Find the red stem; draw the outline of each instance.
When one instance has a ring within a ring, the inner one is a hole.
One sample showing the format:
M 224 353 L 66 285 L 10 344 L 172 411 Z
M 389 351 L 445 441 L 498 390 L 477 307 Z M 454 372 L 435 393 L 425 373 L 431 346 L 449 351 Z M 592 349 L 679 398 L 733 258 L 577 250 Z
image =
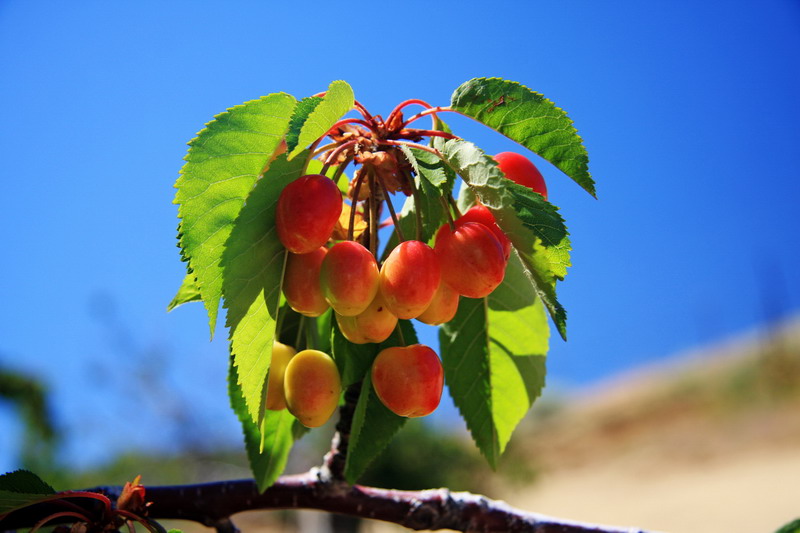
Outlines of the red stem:
M 387 121 L 388 122 L 406 106 L 416 104 L 424 106 L 427 109 L 431 109 L 433 106 L 426 102 L 422 100 L 418 99 L 409 99 L 397 105 L 388 116 Z
M 405 128 L 407 125 L 425 116 L 433 114 L 434 115 L 440 112 L 453 111 L 450 107 L 444 106 L 440 106 L 428 109 L 427 109 L 411 117 L 404 122 L 402 126 Z
M 330 166 L 342 152 L 352 146 L 356 145 L 359 142 L 356 140 L 352 140 L 342 144 L 331 153 L 326 160 L 321 171 L 321 174 L 326 175 L 327 171 Z
M 404 136 L 418 135 L 427 136 L 431 136 L 442 137 L 448 139 L 455 139 L 460 138 L 453 134 L 436 130 L 427 130 L 411 128 L 412 129 L 403 129 L 398 132 L 399 135 Z
M 435 154 L 439 158 L 443 159 L 442 153 L 432 147 L 415 143 L 403 141 L 384 140 L 379 142 L 380 145 L 402 146 L 403 145 L 414 148 L 416 148 Z

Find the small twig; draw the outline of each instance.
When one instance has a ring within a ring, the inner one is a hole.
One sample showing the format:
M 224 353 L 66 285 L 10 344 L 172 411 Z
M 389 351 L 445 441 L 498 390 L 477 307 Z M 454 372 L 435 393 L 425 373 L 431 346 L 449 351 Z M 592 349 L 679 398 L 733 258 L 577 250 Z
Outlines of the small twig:
M 405 239 L 402 230 L 400 226 L 399 221 L 390 198 L 388 190 L 385 184 L 383 179 L 379 173 L 375 173 L 376 176 L 382 190 L 385 202 L 390 212 L 390 214 L 400 241 L 404 243 Z

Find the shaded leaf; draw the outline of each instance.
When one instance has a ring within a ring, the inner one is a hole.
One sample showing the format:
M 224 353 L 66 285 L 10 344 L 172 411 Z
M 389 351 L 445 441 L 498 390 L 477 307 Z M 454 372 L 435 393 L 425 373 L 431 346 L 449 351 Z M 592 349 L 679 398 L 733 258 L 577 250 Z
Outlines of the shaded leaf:
M 179 242 L 184 260 L 189 260 L 189 267 L 194 274 L 208 314 L 212 335 L 215 328 L 219 304 L 222 294 L 222 271 L 220 262 L 223 250 L 236 218 L 254 184 L 275 151 L 287 130 L 296 100 L 289 94 L 277 93 L 236 106 L 217 116 L 190 142 L 185 164 L 175 185 L 177 189 L 174 203 L 179 204 Z
M 331 318 L 331 345 L 333 357 L 339 370 L 343 389 L 354 383 L 361 381 L 369 369 L 378 351 L 378 345 L 373 343 L 361 344 L 355 344 L 348 341 L 340 331 L 336 318 Z
M 297 147 L 301 130 L 310 115 L 323 100 L 321 97 L 307 97 L 299 101 L 296 106 L 290 121 L 289 128 L 286 134 L 287 151 L 291 152 Z
M 553 164 L 592 195 L 596 197 L 595 184 L 588 171 L 588 154 L 577 131 L 564 111 L 542 95 L 518 83 L 497 78 L 476 78 L 466 82 L 456 89 L 451 98 L 451 108 L 490 127 L 539 155 Z
M 39 495 L 48 495 L 56 492 L 52 487 L 32 472 L 20 469 L 0 476 L 0 491 Z

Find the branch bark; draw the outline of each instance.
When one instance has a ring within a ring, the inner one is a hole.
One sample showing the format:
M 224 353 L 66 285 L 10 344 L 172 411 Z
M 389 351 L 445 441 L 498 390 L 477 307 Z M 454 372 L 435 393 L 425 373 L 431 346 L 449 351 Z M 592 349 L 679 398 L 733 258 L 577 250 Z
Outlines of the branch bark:
M 504 502 L 465 492 L 452 492 L 447 489 L 404 491 L 345 484 L 327 479 L 322 473 L 322 469 L 313 469 L 305 474 L 284 476 L 262 494 L 258 493 L 254 480 L 240 480 L 192 485 L 146 487 L 146 499 L 151 502 L 147 516 L 154 520 L 173 519 L 196 521 L 209 527 L 220 528 L 231 524 L 230 517 L 242 511 L 276 509 L 312 509 L 391 522 L 415 530 L 430 530 L 449 529 L 467 532 L 593 533 L 646 533 L 636 528 L 619 528 L 573 522 L 515 509 Z M 16 511 L 0 522 L 0 529 L 5 530 L 30 527 L 37 517 L 47 516 L 49 509 L 42 507 L 35 513 Z M 104 494 L 114 501 L 118 496 L 122 487 L 102 487 L 90 490 Z

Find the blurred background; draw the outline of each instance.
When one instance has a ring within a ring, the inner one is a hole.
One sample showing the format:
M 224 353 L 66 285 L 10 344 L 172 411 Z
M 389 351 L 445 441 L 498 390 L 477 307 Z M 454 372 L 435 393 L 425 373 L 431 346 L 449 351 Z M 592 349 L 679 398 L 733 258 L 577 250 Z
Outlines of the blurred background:
M 411 423 L 364 481 L 402 488 L 449 487 L 480 491 L 525 509 L 581 520 L 673 531 L 770 531 L 800 515 L 795 486 L 800 473 L 800 175 L 800 4 L 795 0 L 708 2 L 419 2 L 354 4 L 259 2 L 64 2 L 1 0 L 0 5 L 0 158 L 0 295 L 0 471 L 31 467 L 59 489 L 121 483 L 143 473 L 146 485 L 248 476 L 238 422 L 229 407 L 224 384 L 228 350 L 222 328 L 210 343 L 204 308 L 196 303 L 165 312 L 186 271 L 176 247 L 177 210 L 173 186 L 189 141 L 215 114 L 244 101 L 281 90 L 300 98 L 324 90 L 333 79 L 345 79 L 371 112 L 381 114 L 408 97 L 446 106 L 454 88 L 472 77 L 497 76 L 523 83 L 566 110 L 585 141 L 600 200 L 595 200 L 557 170 L 534 156 L 571 231 L 573 265 L 558 294 L 569 313 L 569 343 L 551 336 L 547 389 L 512 440 L 498 473 L 492 474 L 474 449 L 449 398 L 429 420 Z M 315 513 L 269 513 L 240 526 L 309 531 L 333 527 Z M 464 118 L 447 117 L 454 131 L 492 153 L 518 149 L 510 140 Z M 306 437 L 291 458 L 293 472 L 317 463 L 330 437 L 330 427 Z M 424 328 L 421 340 L 436 346 L 435 331 Z M 334 525 L 342 531 L 359 527 L 349 522 Z M 362 532 L 384 527 L 361 524 Z

